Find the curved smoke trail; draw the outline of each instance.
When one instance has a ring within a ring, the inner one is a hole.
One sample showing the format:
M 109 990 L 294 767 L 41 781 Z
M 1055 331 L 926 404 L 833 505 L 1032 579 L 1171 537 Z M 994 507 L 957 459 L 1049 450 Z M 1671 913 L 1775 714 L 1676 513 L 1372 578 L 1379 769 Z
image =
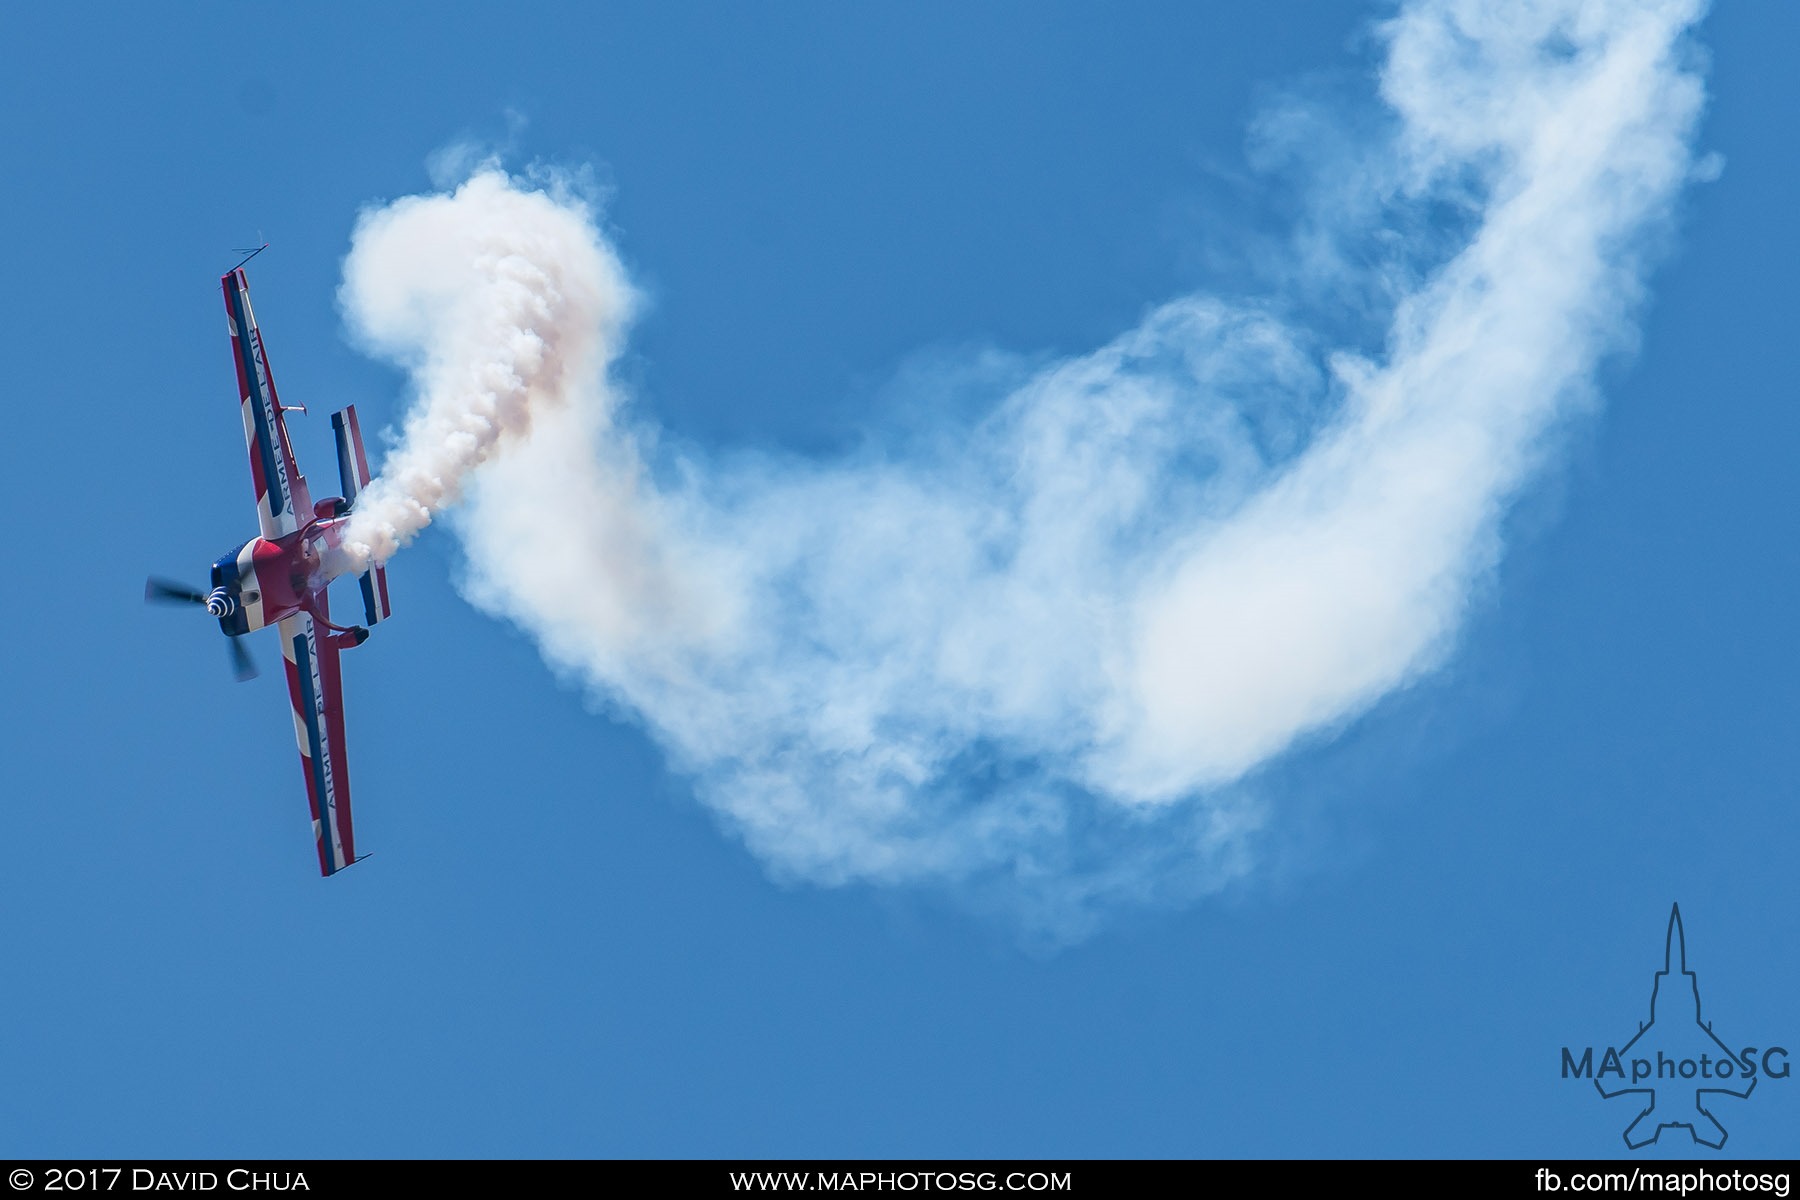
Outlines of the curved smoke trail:
M 411 370 L 418 394 L 401 442 L 353 519 L 354 553 L 384 560 L 457 496 L 473 600 L 534 634 L 548 659 L 636 713 L 754 849 L 781 870 L 821 881 L 998 880 L 1058 922 L 1103 895 L 1215 887 L 1246 869 L 1245 842 L 1264 816 L 1229 786 L 1312 732 L 1332 729 L 1443 660 L 1475 586 L 1498 558 L 1501 512 L 1543 457 L 1556 420 L 1590 395 L 1597 360 L 1628 341 L 1646 255 L 1691 169 L 1690 139 L 1705 96 L 1683 44 L 1700 5 L 1684 0 L 1506 5 L 1416 0 L 1386 24 L 1382 96 L 1394 115 L 1392 136 L 1364 165 L 1390 211 L 1447 206 L 1464 215 L 1466 235 L 1393 304 L 1384 352 L 1320 354 L 1314 337 L 1261 309 L 1196 295 L 1165 305 L 1107 347 L 1045 368 L 1008 393 L 968 436 L 871 464 L 687 458 L 659 484 L 630 433 L 615 426 L 606 369 L 633 306 L 629 283 L 583 205 L 484 169 L 452 193 L 406 199 L 363 217 L 346 268 L 343 302 L 353 328 Z M 1278 425 L 1299 448 L 1271 451 Z

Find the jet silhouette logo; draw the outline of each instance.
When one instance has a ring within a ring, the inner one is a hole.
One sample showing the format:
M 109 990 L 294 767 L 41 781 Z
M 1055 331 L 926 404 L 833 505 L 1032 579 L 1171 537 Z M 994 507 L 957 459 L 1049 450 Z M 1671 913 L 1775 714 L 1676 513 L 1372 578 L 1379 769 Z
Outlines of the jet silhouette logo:
M 1655 974 L 1648 1022 L 1640 1022 L 1636 1035 L 1620 1047 L 1605 1047 L 1596 1067 L 1594 1047 L 1586 1047 L 1579 1060 L 1567 1046 L 1562 1049 L 1562 1077 L 1591 1079 L 1602 1098 L 1638 1097 L 1643 1106 L 1624 1131 L 1625 1143 L 1634 1150 L 1657 1142 L 1665 1129 L 1685 1128 L 1697 1144 L 1722 1148 L 1729 1135 L 1711 1107 L 1721 1095 L 1747 1100 L 1762 1078 L 1785 1079 L 1789 1074 L 1788 1051 L 1782 1047 L 1730 1049 L 1703 1017 L 1697 977 L 1687 966 L 1685 934 L 1678 905 L 1671 908 L 1662 969 Z

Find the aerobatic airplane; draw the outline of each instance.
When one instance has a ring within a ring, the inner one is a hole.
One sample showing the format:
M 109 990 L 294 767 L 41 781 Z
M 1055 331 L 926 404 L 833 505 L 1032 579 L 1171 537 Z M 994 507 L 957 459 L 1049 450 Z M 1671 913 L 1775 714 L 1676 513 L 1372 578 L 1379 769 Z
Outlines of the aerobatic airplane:
M 295 460 L 284 418 L 289 409 L 280 404 L 251 305 L 243 264 L 221 277 L 260 529 L 259 535 L 212 564 L 210 592 L 154 579 L 147 581 L 145 599 L 196 604 L 217 619 L 229 642 L 240 681 L 256 674 L 238 638 L 263 626 L 278 626 L 321 871 L 326 877 L 357 861 L 353 836 L 340 663 L 341 651 L 362 643 L 370 635 L 366 625 L 342 626 L 330 621 L 327 586 L 347 570 L 337 554 L 344 522 L 370 475 L 354 405 L 332 415 L 342 496 L 313 501 Z M 385 569 L 374 565 L 360 576 L 365 623 L 372 626 L 391 615 Z

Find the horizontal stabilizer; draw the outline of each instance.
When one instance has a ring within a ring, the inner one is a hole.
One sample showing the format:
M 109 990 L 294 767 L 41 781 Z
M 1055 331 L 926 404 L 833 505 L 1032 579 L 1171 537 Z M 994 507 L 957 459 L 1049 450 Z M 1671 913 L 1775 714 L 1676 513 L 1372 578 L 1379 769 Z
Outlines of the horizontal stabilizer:
M 371 477 L 354 404 L 332 415 L 331 420 L 336 446 L 341 488 L 344 499 L 353 504 L 358 495 L 369 482 Z
M 331 417 L 336 446 L 342 495 L 354 511 L 355 501 L 370 481 L 371 475 L 358 420 L 353 404 Z M 375 565 L 358 578 L 364 605 L 365 624 L 372 626 L 391 615 L 385 566 Z
M 358 578 L 364 605 L 365 624 L 371 626 L 388 618 L 391 614 L 385 566 L 375 565 Z

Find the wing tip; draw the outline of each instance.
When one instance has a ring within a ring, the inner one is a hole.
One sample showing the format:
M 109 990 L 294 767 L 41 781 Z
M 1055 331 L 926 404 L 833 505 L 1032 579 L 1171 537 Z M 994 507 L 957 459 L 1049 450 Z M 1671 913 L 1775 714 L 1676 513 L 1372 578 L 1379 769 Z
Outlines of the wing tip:
M 341 873 L 349 868 L 366 860 L 372 856 L 372 852 L 356 856 L 338 867 L 333 867 L 322 859 L 321 864 L 321 874 L 325 879 Z

